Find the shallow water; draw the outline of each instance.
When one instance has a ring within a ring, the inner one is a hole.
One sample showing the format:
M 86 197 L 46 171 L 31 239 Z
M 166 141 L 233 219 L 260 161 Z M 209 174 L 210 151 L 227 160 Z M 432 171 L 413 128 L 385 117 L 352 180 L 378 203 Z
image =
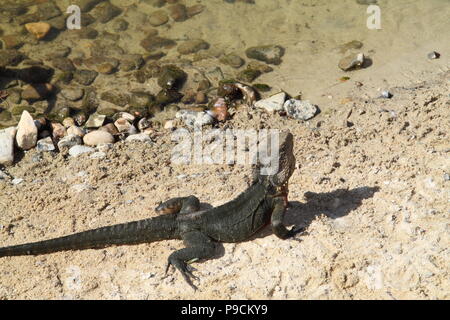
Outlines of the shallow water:
M 301 92 L 302 96 L 324 106 L 338 90 L 346 90 L 357 80 L 377 88 L 404 85 L 406 81 L 417 81 L 422 79 L 427 71 L 433 73 L 448 70 L 448 31 L 450 27 L 450 0 L 389 0 L 367 1 L 346 0 L 338 1 L 316 0 L 254 0 L 253 4 L 245 1 L 203 0 L 168 1 L 185 4 L 188 8 L 200 4 L 205 7 L 200 13 L 185 20 L 178 22 L 169 17 L 168 22 L 156 27 L 149 24 L 149 16 L 159 9 L 169 13 L 171 3 L 155 8 L 153 0 L 110 0 L 111 4 L 121 9 L 121 14 L 106 23 L 96 22 L 101 4 L 89 12 L 94 22 L 88 26 L 100 32 L 95 39 L 80 39 L 75 30 L 61 30 L 38 42 L 17 22 L 25 15 L 30 15 L 38 10 L 38 6 L 52 1 L 46 0 L 2 0 L 0 31 L 3 39 L 7 36 L 18 42 L 17 48 L 31 59 L 40 60 L 46 65 L 52 65 L 52 59 L 47 56 L 61 45 L 71 48 L 69 59 L 87 59 L 96 53 L 91 49 L 94 43 L 101 43 L 105 46 L 118 45 L 127 53 L 141 54 L 151 62 L 159 57 L 160 50 L 164 55 L 159 62 L 191 62 L 191 67 L 203 74 L 214 73 L 215 67 L 220 67 L 224 79 L 234 78 L 251 60 L 245 54 L 246 48 L 263 45 L 278 45 L 286 49 L 280 65 L 270 65 L 274 70 L 258 77 L 252 83 L 263 83 L 272 87 L 271 93 L 284 90 L 294 96 Z M 141 45 L 141 40 L 156 29 L 159 36 L 175 40 L 177 47 L 190 39 L 202 39 L 209 44 L 209 49 L 186 55 L 180 55 L 176 47 L 148 52 Z M 150 83 L 138 84 L 130 73 L 120 71 L 109 75 L 100 75 L 91 86 L 100 92 L 110 89 L 117 89 L 124 92 L 137 89 L 145 89 L 156 95 L 157 87 Z M 337 67 L 342 57 L 352 52 L 365 54 L 369 62 L 364 69 L 345 73 Z M 357 2 L 376 2 L 380 12 L 380 29 L 370 29 L 367 24 L 373 13 L 367 13 L 368 6 Z M 245 60 L 246 64 L 238 69 L 223 64 L 219 58 L 232 53 L 236 54 Z M 69 5 L 80 1 L 59 0 L 54 2 L 63 14 Z M 1 78 L 0 89 L 20 87 L 26 83 L 15 83 Z M 342 45 L 355 40 L 362 42 L 362 48 L 345 51 Z M 0 114 L 0 125 L 11 125 L 17 118 L 16 114 L 9 120 Z M 436 61 L 427 60 L 427 54 L 432 51 L 438 51 L 442 56 Z M 120 18 L 129 23 L 125 31 L 118 31 L 116 24 Z M 16 102 L 2 102 L 2 110 L 10 110 Z M 38 105 L 36 113 L 55 107 L 47 104 Z M 352 80 L 342 84 L 339 79 L 344 76 Z M 25 14 L 12 10 L 24 7 Z M 66 86 L 73 87 L 79 85 L 73 82 Z M 28 105 L 27 101 L 20 101 L 19 105 Z M 63 18 L 56 16 L 51 23 Z M 84 65 L 79 68 L 89 69 Z

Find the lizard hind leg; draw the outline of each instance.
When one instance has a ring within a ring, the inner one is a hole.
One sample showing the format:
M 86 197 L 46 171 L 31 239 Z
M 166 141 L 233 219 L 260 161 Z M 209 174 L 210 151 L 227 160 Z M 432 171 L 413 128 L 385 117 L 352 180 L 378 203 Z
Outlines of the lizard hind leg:
M 182 275 L 185 281 L 195 290 L 198 288 L 192 283 L 192 279 L 198 280 L 198 278 L 192 274 L 191 267 L 188 266 L 189 263 L 202 259 L 208 259 L 213 257 L 215 253 L 215 243 L 206 235 L 199 231 L 192 231 L 181 234 L 186 248 L 181 249 L 174 252 L 169 256 L 166 270 L 166 274 L 171 265 L 175 267 Z
M 179 197 L 170 199 L 160 204 L 155 210 L 158 214 L 168 214 L 179 213 L 183 214 L 188 213 L 199 211 L 200 207 L 200 200 L 196 197 L 191 195 L 187 197 Z

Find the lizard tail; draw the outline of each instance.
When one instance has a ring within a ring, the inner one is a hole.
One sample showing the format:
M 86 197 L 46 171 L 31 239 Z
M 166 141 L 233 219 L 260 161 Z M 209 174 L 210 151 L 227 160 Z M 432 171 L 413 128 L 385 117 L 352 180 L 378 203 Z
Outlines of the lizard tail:
M 70 250 L 97 249 L 113 245 L 121 245 L 145 243 L 176 238 L 175 231 L 176 230 L 175 219 L 173 215 L 166 215 L 144 220 L 104 227 L 53 239 L 32 243 L 0 248 L 0 257 L 11 256 L 34 255 L 38 255 Z

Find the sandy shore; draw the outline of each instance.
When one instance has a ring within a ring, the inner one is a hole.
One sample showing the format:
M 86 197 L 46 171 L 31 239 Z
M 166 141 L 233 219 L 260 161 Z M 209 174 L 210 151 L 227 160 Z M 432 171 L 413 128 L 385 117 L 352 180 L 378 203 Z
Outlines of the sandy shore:
M 393 99 L 367 98 L 371 90 L 356 87 L 333 100 L 328 109 L 308 123 L 246 109 L 241 109 L 227 125 L 236 128 L 290 128 L 295 137 L 296 170 L 290 181 L 290 207 L 284 224 L 305 226 L 306 232 L 292 240 L 280 241 L 268 228 L 246 243 L 218 245 L 217 259 L 195 264 L 199 290 L 195 293 L 176 272 L 164 277 L 164 267 L 169 254 L 183 245 L 178 241 L 164 241 L 158 243 L 28 257 L 1 258 L 0 267 L 0 299 L 372 299 L 449 299 L 449 180 L 449 75 L 447 71 L 416 85 L 392 88 Z M 56 237 L 97 227 L 155 216 L 154 207 L 160 202 L 172 197 L 193 194 L 209 205 L 219 205 L 237 196 L 249 183 L 250 168 L 224 165 L 183 166 L 170 164 L 170 153 L 174 145 L 168 131 L 162 131 L 153 144 L 117 142 L 104 159 L 91 159 L 88 154 L 72 160 L 60 154 L 44 153 L 42 160 L 36 161 L 36 150 L 28 151 L 16 165 L 3 170 L 10 178 L 0 179 L 0 244 L 10 245 Z M 13 186 L 12 178 L 24 179 L 22 183 Z

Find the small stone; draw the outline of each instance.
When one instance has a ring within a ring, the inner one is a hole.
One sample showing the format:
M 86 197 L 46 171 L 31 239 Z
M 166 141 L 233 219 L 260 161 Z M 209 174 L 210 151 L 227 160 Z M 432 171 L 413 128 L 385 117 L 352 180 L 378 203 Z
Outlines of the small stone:
M 274 45 L 267 45 L 263 46 L 260 46 L 248 48 L 246 51 L 246 54 L 248 58 L 254 59 L 265 62 L 269 64 L 279 65 L 281 63 L 281 59 L 284 54 L 284 48 L 280 46 Z
M 433 51 L 431 52 L 427 55 L 428 59 L 432 60 L 434 59 L 438 59 L 440 58 L 440 54 L 437 52 Z
M 51 123 L 52 131 L 52 135 L 55 141 L 58 141 L 64 137 L 67 133 L 66 129 L 62 124 L 54 122 Z
M 62 121 L 63 126 L 66 128 L 66 129 L 72 126 L 75 126 L 75 122 L 73 118 L 67 117 Z
M 16 129 L 15 127 L 11 127 L 6 129 L 0 130 L 0 164 L 3 165 L 12 165 L 14 161 L 14 141 L 16 134 Z
M 339 65 L 338 63 L 339 68 L 343 70 L 344 71 L 349 71 L 355 69 L 361 68 L 365 60 L 364 54 L 363 53 L 359 53 L 357 54 L 352 54 L 347 56 L 340 60 Z
M 165 48 L 168 49 L 174 47 L 177 43 L 173 40 L 156 36 L 149 36 L 141 41 L 141 46 L 146 50 L 150 52 L 154 52 L 156 50 Z
M 188 17 L 190 18 L 196 15 L 201 13 L 206 8 L 205 5 L 199 4 L 195 5 L 192 6 L 188 7 L 187 8 L 187 12 L 186 12 Z
M 132 122 L 137 118 L 133 115 L 127 112 L 119 112 L 118 114 L 117 112 L 116 119 L 121 118 L 125 119 L 131 123 Z
M 195 39 L 191 40 L 188 40 L 181 44 L 177 47 L 177 50 L 180 54 L 185 55 L 195 53 L 201 50 L 205 50 L 209 48 L 209 44 L 205 41 L 201 39 Z
M 65 88 L 61 90 L 61 94 L 62 96 L 70 101 L 77 101 L 83 98 L 84 94 L 84 90 L 81 88 Z
M 23 183 L 24 179 L 20 178 L 16 178 L 14 179 L 10 182 L 14 185 L 18 185 L 22 183 Z
M 133 141 L 146 142 L 152 142 L 152 141 L 148 134 L 142 133 L 138 134 L 133 134 L 127 137 L 125 141 L 129 142 Z
M 155 11 L 149 15 L 148 21 L 152 26 L 156 27 L 167 23 L 169 20 L 168 14 L 163 10 L 159 10 Z
M 151 127 L 151 122 L 146 118 L 141 119 L 138 123 L 138 128 L 140 131 L 144 131 L 143 130 L 148 128 Z
M 392 93 L 391 93 L 387 90 L 383 90 L 381 93 L 381 97 L 388 99 L 389 99 L 393 97 Z
M 198 104 L 202 104 L 207 103 L 208 99 L 208 98 L 205 92 L 201 91 L 200 91 L 196 93 L 195 99 L 195 103 Z
M 161 88 L 166 89 L 177 89 L 181 88 L 187 78 L 187 74 L 181 69 L 174 65 L 166 65 L 160 69 L 158 76 L 158 84 Z
M 318 110 L 317 106 L 316 106 L 312 104 L 308 101 L 297 100 L 295 99 L 290 99 L 285 102 L 284 107 L 285 112 L 286 111 L 287 115 L 293 118 L 306 121 L 312 118 L 317 114 Z
M 123 118 L 118 118 L 114 123 L 115 126 L 120 133 L 127 133 L 131 131 L 132 131 L 132 127 L 131 123 L 127 120 Z
M 246 69 L 242 71 L 237 74 L 237 79 L 244 82 L 248 82 L 248 83 L 252 82 L 262 74 L 261 71 L 253 69 L 247 67 Z
M 104 24 L 110 21 L 117 16 L 121 14 L 122 10 L 108 2 L 106 2 L 99 6 L 98 11 L 96 8 L 97 14 L 97 21 Z
M 450 181 L 450 175 L 447 173 L 445 173 L 443 177 L 444 181 Z
M 47 137 L 38 141 L 37 144 L 36 148 L 38 151 L 45 152 L 53 151 L 55 150 L 55 146 L 54 145 L 51 137 Z
M 95 151 L 95 149 L 91 147 L 80 145 L 75 145 L 69 149 L 69 152 L 70 156 L 75 157 L 86 153 L 90 153 Z
M 78 70 L 74 72 L 73 79 L 78 83 L 82 85 L 87 86 L 91 85 L 95 80 L 98 75 L 98 72 L 90 70 Z
M 25 24 L 25 28 L 39 40 L 43 39 L 49 32 L 51 30 L 51 26 L 49 23 L 43 22 L 37 22 L 35 23 L 29 23 Z
M 38 131 L 33 119 L 31 115 L 26 111 L 24 111 L 19 122 L 16 136 L 16 140 L 18 147 L 24 150 L 28 150 L 36 146 L 38 135 Z
M 185 21 L 188 17 L 187 9 L 185 5 L 178 3 L 169 7 L 170 16 L 174 21 L 179 22 Z
M 105 131 L 96 130 L 98 131 L 94 131 L 90 132 L 84 136 L 83 140 L 86 145 L 91 146 L 96 146 L 102 144 L 114 143 L 115 141 L 114 136 L 109 133 Z
M 229 54 L 220 58 L 220 62 L 222 63 L 230 66 L 237 69 L 243 66 L 245 62 L 241 57 L 235 54 Z
M 67 128 L 67 134 L 70 135 L 76 135 L 82 138 L 85 134 L 84 130 L 77 126 L 74 125 Z
M 104 1 L 105 0 L 77 0 L 72 3 L 80 7 L 80 10 L 83 12 L 88 12 L 94 8 L 95 6 Z
M 72 148 L 74 146 L 83 144 L 82 143 L 82 138 L 78 135 L 72 134 L 68 134 L 68 135 L 64 137 L 58 142 L 58 146 L 59 150 L 63 150 Z
M 21 94 L 22 99 L 29 101 L 35 101 L 42 100 L 46 98 L 51 94 L 53 90 L 53 86 L 50 84 L 47 83 L 43 84 L 32 84 L 24 86 L 24 88 Z
M 54 57 L 52 60 L 52 64 L 54 68 L 64 71 L 68 72 L 72 72 L 76 70 L 76 69 L 72 61 L 69 59 L 65 57 Z
M 211 124 L 214 122 L 214 118 L 209 114 L 205 112 L 201 112 L 186 110 L 181 110 L 176 114 L 176 118 L 181 120 L 189 127 L 201 127 L 205 125 Z
M 119 132 L 118 130 L 113 123 L 109 123 L 99 128 L 99 130 L 107 132 L 114 136 L 119 134 Z
M 283 110 L 284 108 L 284 104 L 286 100 L 286 95 L 284 92 L 280 92 L 268 98 L 255 102 L 255 107 L 264 109 L 269 112 L 271 113 Z
M 88 128 L 98 128 L 102 126 L 106 118 L 106 116 L 105 115 L 101 115 L 97 113 L 95 113 L 91 115 L 85 124 L 85 127 Z

